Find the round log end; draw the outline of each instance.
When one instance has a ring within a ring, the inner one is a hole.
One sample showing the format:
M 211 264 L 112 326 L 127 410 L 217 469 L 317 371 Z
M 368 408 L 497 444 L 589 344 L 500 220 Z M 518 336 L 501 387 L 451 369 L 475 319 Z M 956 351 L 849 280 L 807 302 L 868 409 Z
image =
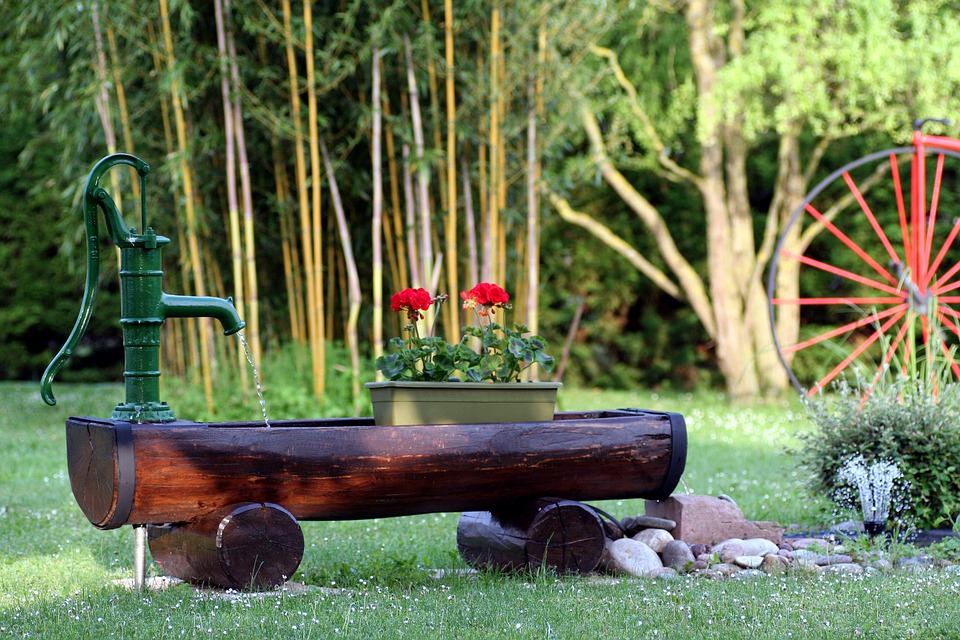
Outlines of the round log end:
M 299 566 L 304 550 L 304 540 L 301 528 L 290 512 L 276 504 L 266 503 L 245 503 L 214 512 L 190 523 L 149 527 L 150 550 L 155 562 L 169 575 L 192 583 L 239 590 L 267 590 L 281 585 L 291 577 Z
M 599 515 L 589 506 L 573 501 L 563 500 L 547 505 L 537 513 L 527 532 L 526 552 L 529 566 L 533 571 L 543 566 L 559 573 L 576 574 L 591 573 L 599 565 L 606 542 L 604 525 Z

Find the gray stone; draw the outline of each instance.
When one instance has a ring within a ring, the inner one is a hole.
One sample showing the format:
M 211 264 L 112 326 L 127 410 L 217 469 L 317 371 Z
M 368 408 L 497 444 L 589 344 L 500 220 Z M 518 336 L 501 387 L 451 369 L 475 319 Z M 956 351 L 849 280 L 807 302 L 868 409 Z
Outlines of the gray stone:
M 836 564 L 831 564 L 825 567 L 824 568 L 824 573 L 828 573 L 846 575 L 861 575 L 864 573 L 864 569 L 859 564 L 853 563 L 840 563 Z
M 690 545 L 691 551 L 696 558 L 704 554 L 710 553 L 710 546 L 702 543 L 700 543 Z
M 662 529 L 667 531 L 671 531 L 677 527 L 676 522 L 670 519 L 644 515 L 628 516 L 621 521 L 629 535 L 633 535 L 643 529 Z
M 673 568 L 669 567 L 665 567 L 657 570 L 651 573 L 652 577 L 659 579 L 666 580 L 675 579 L 679 577 L 678 571 Z
M 812 575 L 819 575 L 823 572 L 823 568 L 809 560 L 801 559 L 796 559 L 791 566 L 794 571 L 801 574 Z
M 825 566 L 843 564 L 849 564 L 853 562 L 853 560 L 851 556 L 839 554 L 834 554 L 830 555 L 820 555 L 815 561 L 816 565 Z
M 745 569 L 732 576 L 731 575 L 732 579 L 741 580 L 753 580 L 762 578 L 766 578 L 767 576 L 764 572 L 757 569 Z
M 709 566 L 708 562 L 701 560 L 695 560 L 690 567 L 692 571 L 702 571 L 708 568 Z
M 811 549 L 828 550 L 831 545 L 827 540 L 820 538 L 801 538 L 797 539 L 792 539 L 791 544 L 795 550 L 800 549 Z
M 753 538 L 742 541 L 742 545 L 744 550 L 744 555 L 753 556 L 763 556 L 769 554 L 776 554 L 779 550 L 778 545 L 771 541 L 763 538 Z
M 803 560 L 813 562 L 815 563 L 816 559 L 821 555 L 808 549 L 800 548 L 802 549 L 795 549 L 789 553 L 789 557 L 795 560 Z
M 896 566 L 897 568 L 911 571 L 918 571 L 932 568 L 934 562 L 931 556 L 922 555 L 913 557 L 903 558 L 897 561 Z
M 745 555 L 735 557 L 735 564 L 747 569 L 756 569 L 760 567 L 763 562 L 763 556 Z
M 667 544 L 675 539 L 669 532 L 662 529 L 646 529 L 641 531 L 632 537 L 635 540 L 642 542 L 659 554 Z
M 729 563 L 720 563 L 711 567 L 712 571 L 722 576 L 730 576 L 743 570 L 742 567 Z
M 663 547 L 660 553 L 664 566 L 673 568 L 679 571 L 687 570 L 694 563 L 695 559 L 693 554 L 689 546 L 681 540 L 672 540 Z
M 628 538 L 623 538 L 607 543 L 606 549 L 608 557 L 607 568 L 615 572 L 638 576 L 645 576 L 663 568 L 663 564 L 655 551 L 642 542 Z
M 762 558 L 762 562 L 760 568 L 763 572 L 769 575 L 778 575 L 783 573 L 786 571 L 788 562 L 786 557 L 773 554 L 769 554 Z
M 744 555 L 743 540 L 735 538 L 725 540 L 714 546 L 712 550 L 722 562 L 732 562 L 737 556 Z

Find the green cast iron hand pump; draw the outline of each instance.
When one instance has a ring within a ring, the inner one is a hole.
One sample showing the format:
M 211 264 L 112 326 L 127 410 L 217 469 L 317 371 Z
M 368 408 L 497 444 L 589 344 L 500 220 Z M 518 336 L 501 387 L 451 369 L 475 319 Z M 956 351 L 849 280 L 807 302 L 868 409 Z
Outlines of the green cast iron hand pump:
M 83 210 L 87 243 L 87 273 L 82 304 L 77 320 L 66 343 L 47 368 L 41 380 L 41 395 L 46 403 L 52 405 L 56 402 L 51 387 L 53 379 L 77 346 L 89 323 L 98 286 L 100 253 L 97 207 L 103 211 L 109 236 L 121 251 L 121 315 L 125 360 L 124 370 L 126 401 L 117 405 L 111 417 L 115 420 L 146 422 L 168 422 L 177 419 L 168 404 L 159 399 L 160 332 L 164 319 L 174 317 L 213 317 L 221 322 L 226 336 L 236 333 L 245 327 L 230 299 L 202 296 L 169 295 L 162 291 L 161 249 L 170 239 L 158 235 L 146 223 L 146 178 L 151 166 L 133 155 L 119 153 L 105 157 L 93 168 L 84 189 Z M 141 201 L 141 234 L 134 228 L 127 228 L 114 201 L 99 184 L 102 176 L 115 165 L 130 165 L 139 174 Z

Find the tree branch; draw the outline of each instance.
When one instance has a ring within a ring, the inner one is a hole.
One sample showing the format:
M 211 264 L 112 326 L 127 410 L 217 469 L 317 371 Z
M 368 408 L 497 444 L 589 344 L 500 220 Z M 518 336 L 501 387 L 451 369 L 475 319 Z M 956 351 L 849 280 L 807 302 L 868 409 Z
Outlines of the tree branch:
M 544 184 L 543 189 L 551 203 L 563 219 L 568 222 L 584 229 L 625 258 L 660 289 L 676 300 L 684 299 L 682 292 L 668 276 L 642 256 L 638 251 L 605 225 L 595 219 L 588 214 L 574 210 L 566 199 L 556 193 Z
M 627 94 L 631 111 L 641 122 L 651 145 L 656 154 L 658 161 L 670 175 L 672 179 L 689 182 L 695 185 L 699 185 L 699 177 L 695 174 L 677 164 L 669 157 L 668 150 L 660 138 L 652 122 L 640 103 L 636 87 L 627 77 L 619 63 L 617 54 L 610 49 L 594 45 L 590 50 L 595 54 L 607 59 L 610 68 L 621 87 Z

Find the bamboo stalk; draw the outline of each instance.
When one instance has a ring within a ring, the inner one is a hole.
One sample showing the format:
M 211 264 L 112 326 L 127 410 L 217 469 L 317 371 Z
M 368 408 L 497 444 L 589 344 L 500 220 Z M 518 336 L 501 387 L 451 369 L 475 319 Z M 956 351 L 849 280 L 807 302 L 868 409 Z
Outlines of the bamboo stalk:
M 347 284 L 348 315 L 345 325 L 345 336 L 351 359 L 352 396 L 355 413 L 359 413 L 361 409 L 360 396 L 360 368 L 359 341 L 357 327 L 361 304 L 361 295 L 359 275 L 353 252 L 350 232 L 333 166 L 324 140 L 320 138 L 319 144 L 327 176 L 341 243 L 341 252 Z
M 243 248 L 241 241 L 239 210 L 237 186 L 235 138 L 233 121 L 234 115 L 231 104 L 230 89 L 230 77 L 226 31 L 227 27 L 224 15 L 224 0 L 214 0 L 215 15 L 220 73 L 220 83 L 224 122 L 225 181 L 227 194 L 228 220 L 230 239 L 232 273 L 234 284 L 233 294 L 237 311 L 242 319 L 246 316 L 244 307 Z M 237 353 L 237 365 L 240 372 L 240 381 L 243 391 L 250 391 L 245 356 L 238 348 Z
M 206 295 L 203 269 L 196 230 L 197 229 L 192 172 L 190 168 L 188 138 L 183 106 L 180 99 L 181 91 L 179 76 L 175 71 L 175 55 L 167 0 L 160 0 L 162 29 L 167 56 L 167 69 L 171 76 L 170 92 L 173 109 L 179 156 L 186 215 L 185 230 L 196 295 L 201 296 Z M 210 322 L 200 322 L 200 356 L 204 393 L 209 413 L 215 413 L 215 406 L 213 400 L 212 373 L 209 339 Z
M 372 240 L 373 263 L 372 267 L 373 331 L 372 341 L 373 345 L 373 354 L 375 359 L 383 354 L 383 262 L 382 253 L 383 235 L 382 231 L 383 201 L 381 143 L 381 87 L 379 58 L 381 49 L 374 45 L 372 57 L 372 95 L 371 100 L 373 115 L 371 138 L 372 174 L 373 183 Z M 376 371 L 376 380 L 382 380 L 382 372 Z
M 402 161 L 405 201 L 405 233 L 407 248 L 407 252 L 410 257 L 409 266 L 411 277 L 410 283 L 413 288 L 426 286 L 422 277 L 419 263 L 416 259 L 417 251 L 417 237 L 415 197 L 410 164 L 410 149 L 408 144 L 402 144 Z
M 437 164 L 437 173 L 442 176 L 445 172 L 445 162 L 442 154 L 443 146 L 440 122 L 439 95 L 436 68 L 432 55 L 425 56 L 428 76 L 428 86 L 431 120 L 434 142 L 434 147 L 438 153 Z M 424 31 L 427 35 L 431 51 L 434 47 L 432 22 L 428 0 L 421 0 L 422 19 L 424 23 Z M 440 210 L 446 209 L 448 205 L 447 194 L 448 185 L 442 181 L 438 181 L 440 196 Z M 448 310 L 454 305 L 446 305 Z
M 453 26 L 453 7 L 452 0 L 445 0 L 444 5 L 445 59 L 446 71 L 445 80 L 446 116 L 447 117 L 446 164 L 447 215 L 445 229 L 445 244 L 447 285 L 450 295 L 455 296 L 459 288 L 458 257 L 457 209 L 458 205 L 456 174 L 456 135 L 457 113 L 455 89 L 454 45 Z M 447 332 L 450 342 L 458 342 L 460 338 L 460 326 L 458 321 L 457 305 L 450 304 L 445 306 L 448 315 Z
M 135 155 L 135 150 L 124 83 L 121 73 L 122 66 L 121 57 L 118 51 L 114 29 L 108 23 L 107 28 L 107 39 L 111 60 L 111 67 L 121 125 L 121 131 L 123 138 L 125 151 L 131 155 Z M 140 180 L 133 179 L 131 185 L 134 199 L 140 202 Z
M 248 155 L 241 99 L 241 83 L 231 20 L 231 0 L 223 0 L 226 23 L 226 41 L 229 64 L 232 93 L 233 125 L 235 129 L 236 146 L 242 198 L 245 280 L 246 308 L 250 311 L 245 317 L 247 324 L 245 333 L 253 355 L 254 361 L 258 363 L 262 361 L 262 351 L 260 331 L 260 317 L 255 239 L 255 226 Z
M 307 189 L 306 162 L 304 151 L 299 81 L 291 22 L 291 9 L 289 0 L 282 0 L 283 21 L 285 34 L 285 48 L 287 57 L 290 89 L 291 111 L 294 126 L 296 179 L 300 219 L 300 233 L 306 289 L 306 314 L 310 354 L 314 384 L 313 389 L 314 395 L 318 400 L 322 399 L 318 384 L 322 374 L 318 369 L 322 368 L 320 360 L 321 349 L 317 344 L 322 344 L 323 339 L 316 311 L 318 304 L 316 297 L 317 291 L 315 261 L 311 231 L 311 212 Z M 310 10 L 306 4 L 304 10 L 305 14 Z M 310 41 L 312 48 L 312 35 Z
M 322 242 L 323 221 L 321 204 L 321 169 L 320 162 L 315 65 L 315 56 L 313 35 L 312 0 L 305 0 L 304 5 L 304 19 L 305 35 L 304 50 L 306 62 L 308 101 L 308 141 L 310 152 L 311 186 L 311 233 L 310 240 L 312 244 L 314 279 L 314 306 L 309 310 L 309 314 L 316 318 L 316 340 L 314 346 L 314 363 L 313 368 L 315 397 L 322 403 L 325 392 L 325 342 L 327 336 L 322 268 L 324 257 Z
M 407 269 L 407 259 L 404 242 L 403 208 L 401 204 L 400 193 L 400 179 L 397 166 L 394 134 L 390 121 L 391 112 L 388 92 L 382 92 L 382 104 L 385 121 L 385 139 L 390 186 L 391 210 L 395 235 L 395 241 L 388 244 L 396 247 L 396 262 L 397 266 L 395 283 L 398 289 L 407 286 L 410 282 Z M 383 58 L 380 58 L 380 76 L 385 78 Z
M 417 180 L 417 201 L 419 216 L 419 229 L 420 249 L 419 254 L 421 261 L 421 275 L 425 283 L 433 282 L 433 252 L 431 224 L 431 216 L 429 196 L 429 172 L 426 164 L 422 122 L 419 104 L 419 95 L 413 66 L 411 42 L 408 35 L 404 34 L 403 38 L 407 67 L 407 76 L 410 104 L 411 122 L 413 130 L 414 146 L 417 162 L 416 170 Z
M 500 185 L 502 170 L 500 163 L 501 156 L 500 121 L 501 105 L 500 101 L 501 43 L 501 12 L 499 0 L 494 0 L 491 18 L 490 49 L 490 75 L 489 116 L 490 120 L 489 143 L 489 177 L 488 214 L 483 235 L 485 242 L 481 272 L 481 279 L 492 280 L 497 278 L 500 257 L 498 251 L 500 247 Z

